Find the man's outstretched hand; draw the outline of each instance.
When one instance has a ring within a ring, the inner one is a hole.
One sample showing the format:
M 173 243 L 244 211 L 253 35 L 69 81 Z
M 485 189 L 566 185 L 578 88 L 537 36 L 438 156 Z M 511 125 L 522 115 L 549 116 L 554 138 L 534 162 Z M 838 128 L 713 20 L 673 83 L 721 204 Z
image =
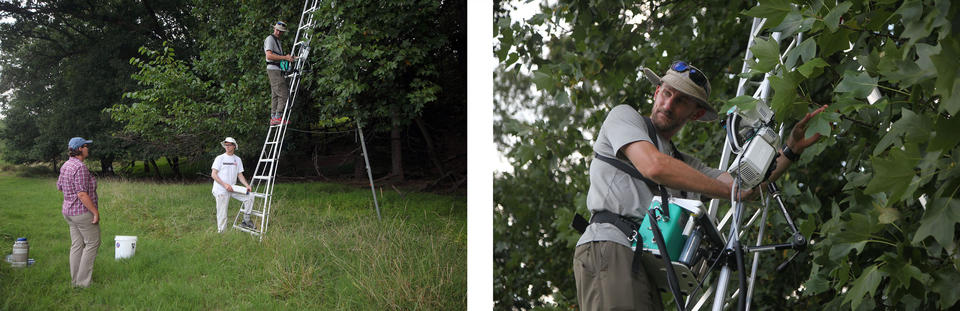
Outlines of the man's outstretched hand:
M 786 142 L 787 146 L 794 152 L 798 154 L 803 152 L 808 147 L 819 140 L 822 135 L 818 133 L 810 137 L 804 137 L 809 121 L 814 116 L 824 111 L 829 105 L 825 105 L 812 112 L 806 114 L 804 118 L 796 124 Z

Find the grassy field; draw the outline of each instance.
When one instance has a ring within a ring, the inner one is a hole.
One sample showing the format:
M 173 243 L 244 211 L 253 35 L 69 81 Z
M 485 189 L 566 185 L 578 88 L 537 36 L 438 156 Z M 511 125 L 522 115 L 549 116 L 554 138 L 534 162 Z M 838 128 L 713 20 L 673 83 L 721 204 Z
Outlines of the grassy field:
M 369 189 L 321 183 L 281 183 L 276 186 L 271 227 L 261 243 L 251 235 L 230 228 L 223 234 L 216 234 L 214 201 L 210 183 L 182 185 L 109 180 L 99 180 L 102 244 L 94 266 L 93 283 L 88 289 L 71 288 L 68 263 L 69 231 L 60 211 L 62 197 L 55 187 L 56 178 L 27 178 L 0 171 L 0 259 L 10 253 L 16 237 L 28 237 L 31 256 L 37 264 L 25 269 L 15 269 L 0 261 L 0 310 L 96 309 L 200 310 L 271 309 L 453 310 L 466 309 L 466 197 L 384 191 L 380 202 L 383 221 L 377 220 Z M 136 256 L 121 261 L 114 260 L 114 235 L 138 235 Z M 230 224 L 240 205 L 234 199 L 228 213 Z

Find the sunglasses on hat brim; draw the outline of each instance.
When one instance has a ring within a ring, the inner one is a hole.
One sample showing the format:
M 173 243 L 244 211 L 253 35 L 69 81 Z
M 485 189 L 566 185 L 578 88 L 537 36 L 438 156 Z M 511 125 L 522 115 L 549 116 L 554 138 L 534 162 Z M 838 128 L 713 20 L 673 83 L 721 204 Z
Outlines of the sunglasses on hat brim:
M 704 74 L 700 71 L 683 61 L 676 61 L 669 67 L 673 70 L 679 73 L 690 71 L 689 75 L 688 75 L 693 82 L 702 88 L 706 90 L 707 88 L 707 80 Z

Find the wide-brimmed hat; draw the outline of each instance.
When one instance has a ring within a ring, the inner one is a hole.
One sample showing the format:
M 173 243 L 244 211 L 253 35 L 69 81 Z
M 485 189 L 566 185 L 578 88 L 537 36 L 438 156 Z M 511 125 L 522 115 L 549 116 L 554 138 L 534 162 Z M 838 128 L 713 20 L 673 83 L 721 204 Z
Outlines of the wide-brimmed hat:
M 239 149 L 239 147 L 235 139 L 231 137 L 227 137 L 221 142 L 221 146 L 224 147 L 225 147 L 225 143 L 230 142 L 228 143 L 233 143 L 236 149 Z
M 665 83 L 685 94 L 695 99 L 699 105 L 705 109 L 706 113 L 697 120 L 700 121 L 712 121 L 717 119 L 718 115 L 717 111 L 708 101 L 711 90 L 710 84 L 704 73 L 697 68 L 682 61 L 677 61 L 672 64 L 666 73 L 662 77 L 657 75 L 649 68 L 641 67 L 641 71 L 648 80 L 657 85 Z
M 83 138 L 79 137 L 74 137 L 69 140 L 69 141 L 68 145 L 69 149 L 74 150 L 78 149 L 84 145 L 87 144 L 93 143 L 93 141 L 91 140 L 87 140 Z
M 282 21 L 278 21 L 274 26 L 274 29 L 284 32 L 288 31 L 287 30 L 285 26 L 286 26 L 286 23 Z

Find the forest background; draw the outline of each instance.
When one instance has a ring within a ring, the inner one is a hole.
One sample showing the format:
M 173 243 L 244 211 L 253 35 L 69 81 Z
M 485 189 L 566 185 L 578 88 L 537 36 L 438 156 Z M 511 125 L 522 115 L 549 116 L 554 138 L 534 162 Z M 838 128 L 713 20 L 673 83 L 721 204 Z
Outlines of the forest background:
M 54 171 L 66 158 L 66 140 L 77 135 L 96 141 L 92 159 L 100 162 L 98 174 L 145 175 L 155 179 L 205 179 L 213 157 L 223 152 L 218 142 L 228 135 L 237 138 L 242 147 L 237 151 L 252 171 L 267 130 L 270 91 L 265 69 L 263 42 L 278 19 L 286 22 L 289 30 L 281 39 L 285 49 L 292 47 L 304 6 L 302 2 L 173 0 L 169 1 L 49 1 L 0 2 L 0 151 L 4 160 L 16 164 L 40 164 Z M 366 179 L 356 120 L 363 128 L 375 179 L 392 182 L 416 181 L 420 190 L 455 191 L 466 186 L 466 0 L 393 2 L 323 1 L 314 13 L 313 41 L 308 65 L 294 106 L 282 161 L 278 175 L 326 180 Z M 166 170 L 156 162 L 162 159 L 172 169 Z

